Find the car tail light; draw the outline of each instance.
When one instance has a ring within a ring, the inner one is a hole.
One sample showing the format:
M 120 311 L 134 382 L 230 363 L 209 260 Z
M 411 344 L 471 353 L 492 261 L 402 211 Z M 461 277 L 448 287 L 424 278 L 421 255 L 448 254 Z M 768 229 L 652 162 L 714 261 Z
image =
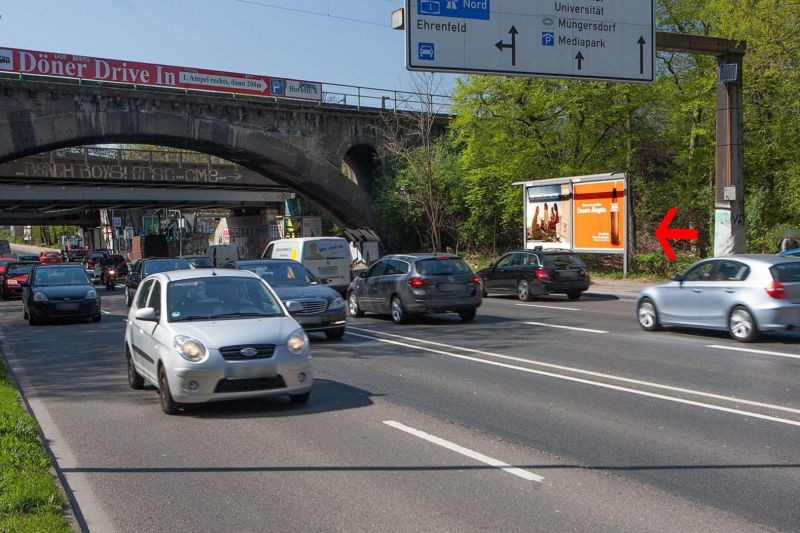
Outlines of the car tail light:
M 408 284 L 413 288 L 421 288 L 425 286 L 429 286 L 433 283 L 428 279 L 416 277 L 413 277 L 408 280 Z
M 548 273 L 543 269 L 537 269 L 535 272 L 536 278 L 542 281 L 548 281 L 551 279 Z
M 784 284 L 778 281 L 772 281 L 770 285 L 766 287 L 766 291 L 769 296 L 776 299 L 787 299 L 786 291 Z
M 473 275 L 471 279 L 472 282 L 476 284 L 480 284 L 481 283 L 481 279 L 479 276 L 475 275 Z

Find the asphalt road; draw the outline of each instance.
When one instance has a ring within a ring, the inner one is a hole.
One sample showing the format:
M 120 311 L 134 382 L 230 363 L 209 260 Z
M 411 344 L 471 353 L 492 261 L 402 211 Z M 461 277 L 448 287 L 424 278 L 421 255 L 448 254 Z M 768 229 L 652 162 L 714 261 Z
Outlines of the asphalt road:
M 312 349 L 317 380 L 310 404 L 298 407 L 278 399 L 199 406 L 176 418 L 161 414 L 155 389 L 135 391 L 127 387 L 122 346 L 125 310 L 121 291 L 103 295 L 103 321 L 30 327 L 23 321 L 20 302 L 0 302 L 0 345 L 23 387 L 86 523 L 92 531 L 489 531 L 719 531 L 800 530 L 798 436 L 800 432 L 800 335 L 776 335 L 754 345 L 739 345 L 720 333 L 677 331 L 646 333 L 636 325 L 631 298 L 591 294 L 576 303 L 557 297 L 524 304 L 509 298 L 486 298 L 474 323 L 463 324 L 454 316 L 432 317 L 401 327 L 381 316 L 352 320 L 344 340 L 332 342 L 316 336 Z

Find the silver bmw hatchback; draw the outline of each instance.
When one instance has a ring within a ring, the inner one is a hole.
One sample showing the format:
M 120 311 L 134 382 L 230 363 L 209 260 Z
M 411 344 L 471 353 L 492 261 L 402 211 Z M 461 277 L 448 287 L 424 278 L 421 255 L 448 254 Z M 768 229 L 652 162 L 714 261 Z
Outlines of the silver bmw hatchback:
M 182 404 L 271 396 L 287 394 L 295 404 L 308 401 L 313 381 L 309 341 L 303 329 L 287 311 L 298 311 L 290 306 L 288 310 L 267 283 L 252 272 L 235 270 L 195 269 L 159 273 L 149 276 L 139 285 L 128 316 L 124 346 L 127 363 L 129 386 L 140 390 L 147 381 L 158 387 L 162 410 L 168 414 L 177 414 Z
M 730 331 L 731 338 L 743 342 L 753 342 L 762 332 L 800 329 L 800 259 L 774 255 L 734 255 L 699 261 L 667 283 L 647 288 L 641 291 L 636 304 L 638 322 L 643 329 L 650 331 L 669 325 Z

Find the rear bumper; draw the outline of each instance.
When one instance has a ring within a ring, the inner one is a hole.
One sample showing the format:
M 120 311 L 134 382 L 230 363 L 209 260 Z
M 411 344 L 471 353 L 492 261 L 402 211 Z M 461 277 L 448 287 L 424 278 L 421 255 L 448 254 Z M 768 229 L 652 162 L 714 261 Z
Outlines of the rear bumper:
M 762 331 L 791 330 L 795 330 L 800 329 L 800 305 L 792 304 L 766 309 L 757 309 L 753 311 L 758 328 Z
M 417 299 L 411 300 L 407 300 L 403 302 L 406 311 L 413 314 L 432 313 L 457 312 L 469 311 L 476 309 L 481 305 L 482 301 L 480 296 L 471 297 L 452 299 L 437 299 L 423 300 Z
M 546 293 L 563 293 L 575 291 L 587 291 L 590 285 L 590 280 L 563 281 L 547 282 L 542 283 L 542 290 Z
M 69 302 L 35 302 L 31 304 L 28 311 L 37 318 L 44 319 L 73 318 L 87 318 L 97 316 L 100 312 L 101 308 L 99 300 L 93 301 Z M 78 304 L 70 308 L 65 308 L 65 304 Z

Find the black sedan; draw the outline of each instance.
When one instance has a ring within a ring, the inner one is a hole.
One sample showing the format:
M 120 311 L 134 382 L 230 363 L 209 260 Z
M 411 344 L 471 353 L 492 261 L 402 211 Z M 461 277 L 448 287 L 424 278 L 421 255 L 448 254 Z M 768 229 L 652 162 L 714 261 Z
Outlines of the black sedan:
M 345 334 L 346 316 L 345 301 L 337 291 L 324 285 L 324 280 L 319 280 L 300 263 L 293 260 L 273 259 L 269 260 L 246 260 L 227 263 L 222 267 L 252 271 L 264 279 L 272 287 L 283 302 L 295 301 L 301 304 L 302 310 L 292 313 L 293 318 L 308 332 L 324 332 L 329 339 L 339 339 Z
M 100 297 L 81 265 L 75 264 L 57 264 L 55 265 L 38 265 L 34 266 L 26 282 L 22 283 L 23 316 L 32 326 L 55 319 L 66 318 L 91 318 L 95 323 L 101 320 L 101 304 Z
M 590 277 L 586 265 L 576 253 L 567 249 L 544 249 L 538 247 L 534 249 L 518 250 L 506 253 L 488 267 L 479 271 L 484 297 L 490 293 L 515 294 L 521 301 L 530 301 L 533 297 L 563 292 L 571 300 L 576 300 L 590 287 Z

